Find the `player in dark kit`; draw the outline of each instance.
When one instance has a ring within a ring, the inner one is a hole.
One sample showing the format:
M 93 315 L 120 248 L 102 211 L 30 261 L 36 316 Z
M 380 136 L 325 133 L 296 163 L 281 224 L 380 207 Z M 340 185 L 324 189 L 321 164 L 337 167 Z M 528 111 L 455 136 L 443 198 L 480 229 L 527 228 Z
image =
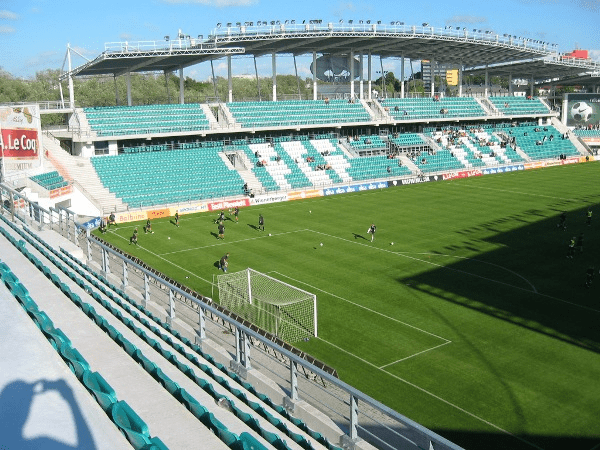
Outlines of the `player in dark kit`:
M 239 219 L 238 214 L 239 216 L 239 208 L 236 206 L 233 211 L 233 213 L 235 217 L 235 222 L 238 223 Z
M 178 228 L 179 226 L 179 215 L 178 211 L 176 211 L 175 216 L 175 224 Z
M 219 238 L 224 240 L 224 233 L 225 227 L 223 223 L 221 222 L 218 226 L 219 235 L 218 236 L 218 240 Z
M 263 231 L 265 230 L 264 225 L 264 219 L 262 215 L 263 214 L 259 214 L 258 225 L 258 229 Z
M 367 232 L 371 234 L 371 242 L 375 241 L 374 240 L 374 236 L 376 232 L 376 225 L 372 223 L 369 228 Z
M 584 233 L 580 233 L 580 234 L 577 239 L 576 244 L 576 246 L 580 253 L 584 252 L 583 251 L 584 235 Z
M 576 239 L 574 235 L 570 240 L 568 246 L 568 253 L 567 258 L 573 259 L 574 253 L 575 253 L 575 249 Z
M 138 241 L 138 231 L 137 226 L 134 230 L 133 234 L 130 239 L 130 246 L 132 243 L 137 245 Z
M 144 228 L 145 233 L 152 233 L 153 235 L 152 226 L 150 220 L 151 219 L 147 219 L 146 226 Z
M 591 207 L 588 207 L 586 218 L 586 222 L 587 226 L 591 226 L 592 216 L 592 211 Z
M 595 270 L 593 266 L 590 266 L 587 270 L 586 275 L 586 279 L 585 286 L 586 288 L 590 288 L 592 284 Z
M 108 219 L 107 227 L 111 225 L 117 226 L 115 215 L 114 213 L 111 213 Z
M 560 216 L 560 220 L 558 224 L 557 223 L 557 227 L 561 228 L 564 230 L 566 230 L 567 229 L 566 224 L 566 218 L 567 220 L 566 212 L 563 211 Z
M 222 271 L 227 272 L 228 264 L 229 252 L 222 256 L 222 257 L 219 262 L 219 270 L 224 270 Z
M 222 209 L 218 217 L 215 221 L 215 223 L 222 223 L 225 219 L 224 211 Z

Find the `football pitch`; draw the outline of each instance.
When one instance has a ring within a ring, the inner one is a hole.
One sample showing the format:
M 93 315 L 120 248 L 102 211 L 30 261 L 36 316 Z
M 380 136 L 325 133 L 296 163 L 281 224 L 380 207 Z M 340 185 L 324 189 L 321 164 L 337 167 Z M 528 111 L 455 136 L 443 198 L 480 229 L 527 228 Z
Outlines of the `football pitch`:
M 392 408 L 468 449 L 600 449 L 600 208 L 600 163 L 589 163 L 393 188 L 241 208 L 237 224 L 226 210 L 225 240 L 217 240 L 216 211 L 181 216 L 179 229 L 171 218 L 152 220 L 153 234 L 144 235 L 142 223 L 129 223 L 113 227 L 101 237 L 203 295 L 211 296 L 213 277 L 221 273 L 214 263 L 229 251 L 229 273 L 252 268 L 317 295 L 319 337 L 294 344 L 337 370 L 340 378 Z M 567 259 L 569 239 L 583 235 L 583 246 Z M 596 275 L 590 288 L 585 288 L 586 272 L 593 265 Z M 128 244 L 134 226 L 139 226 L 139 246 Z M 561 212 L 566 211 L 566 230 L 557 226 Z M 367 229 L 371 223 L 378 225 L 373 243 Z M 265 216 L 265 232 L 258 230 L 258 214 Z M 590 226 L 585 222 L 588 206 L 595 215 Z

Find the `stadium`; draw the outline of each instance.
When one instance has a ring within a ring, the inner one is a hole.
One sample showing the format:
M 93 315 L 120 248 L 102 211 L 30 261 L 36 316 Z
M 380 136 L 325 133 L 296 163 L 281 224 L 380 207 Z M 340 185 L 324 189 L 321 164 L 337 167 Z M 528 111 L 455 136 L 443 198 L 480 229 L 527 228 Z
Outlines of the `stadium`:
M 375 21 L 294 20 L 220 23 L 205 36 L 178 35 L 154 41 L 108 43 L 102 53 L 76 67 L 72 61 L 75 50 L 68 46 L 59 85 L 61 100 L 1 105 L 0 263 L 3 354 L 0 406 L 6 449 L 35 448 L 128 449 L 495 449 L 595 449 L 600 447 L 599 272 L 600 237 L 592 213 L 599 211 L 600 96 L 597 79 L 600 68 L 584 51 L 561 53 L 551 42 L 473 29 Z M 165 103 L 135 104 L 132 83 L 135 74 L 179 75 L 179 98 Z M 80 105 L 75 97 L 74 80 L 98 77 L 125 80 L 125 97 L 115 88 L 115 102 L 101 106 Z M 278 93 L 278 61 L 282 57 L 309 57 L 312 83 L 297 78 L 297 94 Z M 215 96 L 203 102 L 186 102 L 184 70 L 197 65 L 211 66 Z M 236 94 L 232 59 L 253 58 L 258 97 L 249 99 Z M 400 61 L 399 91 L 387 93 L 383 60 Z M 269 93 L 261 92 L 256 57 L 271 57 L 272 76 Z M 218 93 L 214 62 L 227 64 L 226 97 Z M 416 92 L 412 61 L 421 61 L 424 92 Z M 42 127 L 43 115 L 63 115 L 62 126 Z M 509 80 L 505 90 L 491 84 L 492 76 Z M 483 86 L 466 85 L 464 79 L 483 76 Z M 577 86 L 578 92 L 559 94 L 556 86 Z M 517 88 L 516 79 L 529 81 L 526 90 Z

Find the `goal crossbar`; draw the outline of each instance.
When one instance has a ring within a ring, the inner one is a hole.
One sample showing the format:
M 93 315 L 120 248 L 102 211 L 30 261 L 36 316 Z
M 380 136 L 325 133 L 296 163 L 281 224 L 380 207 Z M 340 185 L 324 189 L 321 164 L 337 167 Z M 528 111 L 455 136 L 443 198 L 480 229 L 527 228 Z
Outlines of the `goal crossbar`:
M 261 328 L 288 342 L 293 342 L 313 336 L 317 336 L 317 312 L 316 295 L 250 268 L 242 271 L 217 276 L 217 283 L 221 305 Z

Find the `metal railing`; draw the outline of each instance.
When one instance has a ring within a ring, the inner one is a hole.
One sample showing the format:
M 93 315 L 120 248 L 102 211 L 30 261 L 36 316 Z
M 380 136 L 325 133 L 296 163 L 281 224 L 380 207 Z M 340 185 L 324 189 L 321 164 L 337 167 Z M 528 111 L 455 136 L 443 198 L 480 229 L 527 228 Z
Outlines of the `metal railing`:
M 436 449 L 460 450 L 460 447 L 357 390 L 305 358 L 302 352 L 266 334 L 247 322 L 238 321 L 235 316 L 213 303 L 211 299 L 198 294 L 104 243 L 95 237 L 80 233 L 81 246 L 87 254 L 88 266 L 98 266 L 103 274 L 115 276 L 119 280 L 122 289 L 129 287 L 138 292 L 142 305 L 147 306 L 149 302 L 163 311 L 169 324 L 176 327 L 175 318 L 194 328 L 197 343 L 201 345 L 209 338 L 223 347 L 232 358 L 228 363 L 233 371 L 246 378 L 252 369 L 256 369 L 277 383 L 287 394 L 283 399 L 283 405 L 293 412 L 299 401 L 305 401 L 331 418 L 344 434 L 340 438 L 340 445 L 353 448 L 362 439 L 381 449 L 429 449 L 431 444 Z

